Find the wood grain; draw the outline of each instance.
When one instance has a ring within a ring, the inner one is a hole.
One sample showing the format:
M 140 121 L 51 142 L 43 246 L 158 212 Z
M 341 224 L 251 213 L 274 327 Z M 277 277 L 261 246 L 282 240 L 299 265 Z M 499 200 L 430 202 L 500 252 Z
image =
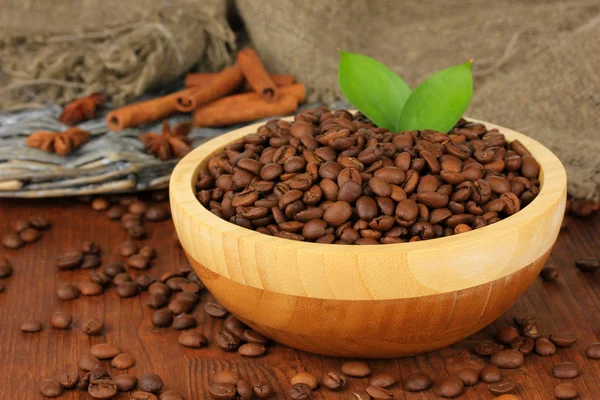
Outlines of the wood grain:
M 116 246 L 127 237 L 120 225 L 93 211 L 87 205 L 66 200 L 0 201 L 0 233 L 5 233 L 11 220 L 37 214 L 48 215 L 54 226 L 37 242 L 15 252 L 0 248 L 0 255 L 8 256 L 15 266 L 15 275 L 0 281 L 8 287 L 0 296 L 0 400 L 41 400 L 37 385 L 42 378 L 53 377 L 68 368 L 75 368 L 78 357 L 89 353 L 90 345 L 108 341 L 133 354 L 138 363 L 126 372 L 139 375 L 152 371 L 161 375 L 167 387 L 179 391 L 192 400 L 209 399 L 205 389 L 216 371 L 232 369 L 252 381 L 266 380 L 274 386 L 280 400 L 286 398 L 290 378 L 299 371 L 309 371 L 319 376 L 329 371 L 339 371 L 342 359 L 313 355 L 276 344 L 270 345 L 267 356 L 257 359 L 247 359 L 220 351 L 212 342 L 207 349 L 197 350 L 184 349 L 177 344 L 178 333 L 170 329 L 155 329 L 150 322 L 151 310 L 145 306 L 146 294 L 132 299 L 120 299 L 113 289 L 101 296 L 61 303 L 54 293 L 59 282 L 87 280 L 87 271 L 57 271 L 53 261 L 66 248 L 80 246 L 84 240 L 94 239 L 104 247 L 105 260 L 117 255 Z M 552 366 L 561 361 L 574 361 L 581 367 L 582 376 L 570 381 L 579 388 L 583 400 L 597 399 L 600 392 L 600 362 L 586 359 L 585 350 L 590 343 L 600 340 L 600 272 L 584 274 L 572 265 L 579 256 L 600 256 L 600 213 L 591 220 L 571 220 L 569 230 L 561 232 L 550 258 L 560 269 L 561 275 L 556 282 L 545 282 L 538 278 L 510 310 L 482 331 L 449 348 L 413 357 L 369 362 L 374 372 L 389 372 L 401 381 L 392 389 L 397 399 L 421 400 L 438 398 L 432 390 L 422 393 L 405 393 L 402 389 L 403 382 L 411 373 L 422 370 L 439 379 L 468 365 L 480 365 L 485 361 L 465 350 L 473 347 L 477 340 L 492 336 L 498 328 L 511 324 L 512 316 L 525 314 L 536 315 L 541 330 L 545 335 L 556 332 L 576 334 L 580 339 L 572 348 L 559 350 L 556 355 L 549 357 L 527 356 L 525 366 L 518 370 L 503 371 L 504 376 L 518 383 L 518 394 L 522 399 L 545 400 L 552 399 L 552 387 L 561 381 L 551 377 Z M 148 273 L 157 276 L 186 262 L 182 249 L 172 246 L 170 237 L 174 226 L 169 222 L 147 225 L 151 237 L 143 242 L 157 247 L 158 256 Z M 350 390 L 365 390 L 368 379 L 350 379 L 348 390 L 338 393 L 322 389 L 314 393 L 313 399 L 351 399 Z M 65 331 L 52 330 L 47 321 L 54 310 L 65 310 L 73 313 L 75 320 L 73 329 Z M 102 336 L 89 338 L 80 332 L 81 322 L 92 317 L 106 318 L 106 330 Z M 201 331 L 211 339 L 220 329 L 223 321 L 212 319 L 199 310 L 197 315 Z M 44 330 L 38 334 L 22 334 L 18 328 L 26 318 L 40 318 L 44 323 Z M 484 383 L 467 389 L 458 399 L 493 399 Z M 89 399 L 87 393 L 66 392 L 61 400 Z M 202 303 L 210 300 L 208 293 L 203 293 Z M 117 399 L 126 400 L 128 396 L 123 394 Z

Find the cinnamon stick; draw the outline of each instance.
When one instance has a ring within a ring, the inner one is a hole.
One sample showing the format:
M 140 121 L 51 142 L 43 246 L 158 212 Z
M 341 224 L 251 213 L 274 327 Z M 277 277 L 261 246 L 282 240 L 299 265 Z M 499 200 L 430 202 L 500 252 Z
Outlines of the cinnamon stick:
M 263 97 L 268 100 L 275 97 L 277 86 L 267 71 L 263 63 L 256 52 L 256 51 L 250 48 L 244 48 L 238 53 L 236 61 L 241 68 L 244 76 L 246 80 L 255 91 L 262 94 Z
M 253 101 L 258 99 L 262 99 L 261 93 L 251 92 L 249 93 L 243 93 L 226 96 L 203 106 L 199 107 L 199 109 L 204 109 L 210 106 L 212 109 L 223 108 L 228 108 Z M 279 91 L 278 95 L 293 95 L 299 104 L 304 103 L 306 99 L 306 92 L 304 84 L 294 84 L 292 85 L 284 86 L 278 89 Z
M 281 94 L 270 100 L 254 96 L 250 101 L 233 103 L 231 107 L 223 106 L 223 103 L 215 105 L 216 102 L 198 109 L 194 113 L 194 125 L 207 127 L 228 125 L 247 122 L 267 117 L 289 114 L 295 112 L 298 108 L 298 99 L 292 94 Z M 237 96 L 254 95 L 252 94 L 241 94 Z
M 106 123 L 109 129 L 113 131 L 119 131 L 131 127 L 157 120 L 163 119 L 177 112 L 175 105 L 176 97 L 190 93 L 193 89 L 186 89 L 165 96 L 128 105 L 112 111 L 106 115 Z
M 206 85 L 210 82 L 219 74 L 217 73 L 187 73 L 184 84 L 187 89 L 187 87 L 202 86 Z M 295 76 L 290 74 L 272 74 L 271 77 L 275 83 L 278 87 L 291 85 L 291 84 L 295 83 Z M 249 92 L 254 90 L 246 80 L 242 89 L 243 92 Z
M 241 84 L 243 80 L 242 72 L 240 67 L 236 65 L 225 69 L 216 75 L 216 77 L 205 86 L 197 87 L 192 88 L 187 92 L 178 96 L 175 101 L 175 105 L 176 109 L 182 112 L 188 112 L 192 111 L 202 104 L 205 104 L 235 91 Z

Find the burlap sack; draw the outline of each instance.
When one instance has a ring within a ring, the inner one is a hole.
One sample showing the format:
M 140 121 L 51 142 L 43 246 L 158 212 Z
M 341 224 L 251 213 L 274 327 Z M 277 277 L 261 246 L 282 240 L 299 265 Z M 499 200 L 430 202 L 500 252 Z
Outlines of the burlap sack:
M 180 0 L 176 2 L 164 0 L 68 0 L 53 1 L 41 0 L 14 1 L 0 0 L 0 67 L 11 79 L 0 91 L 0 109 L 20 108 L 24 105 L 56 103 L 62 104 L 78 96 L 99 92 L 110 95 L 114 105 L 120 105 L 139 96 L 148 90 L 164 84 L 186 72 L 199 61 L 207 69 L 217 70 L 232 61 L 227 49 L 235 46 L 235 38 L 226 21 L 226 0 Z
M 600 141 L 595 124 L 600 114 L 600 42 L 600 13 L 597 0 L 584 0 L 575 2 L 518 0 L 491 2 L 483 0 L 410 0 L 399 2 L 363 0 L 344 0 L 309 2 L 286 0 L 264 0 L 260 3 L 238 0 L 237 5 L 251 40 L 272 72 L 293 73 L 308 86 L 311 100 L 331 100 L 340 96 L 337 80 L 338 48 L 371 56 L 383 62 L 401 75 L 414 87 L 427 76 L 443 68 L 474 58 L 475 94 L 468 115 L 510 127 L 532 136 L 552 148 L 565 164 L 569 177 L 569 192 L 577 198 L 600 199 Z

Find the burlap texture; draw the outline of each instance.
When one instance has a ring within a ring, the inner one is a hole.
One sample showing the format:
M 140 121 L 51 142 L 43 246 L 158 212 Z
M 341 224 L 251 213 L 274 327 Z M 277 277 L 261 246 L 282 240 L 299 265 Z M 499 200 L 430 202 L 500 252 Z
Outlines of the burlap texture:
M 310 100 L 330 100 L 341 96 L 337 82 L 338 47 L 347 51 L 363 53 L 383 62 L 401 75 L 413 88 L 427 76 L 441 69 L 474 58 L 475 94 L 468 115 L 507 126 L 532 136 L 551 148 L 565 164 L 569 177 L 569 192 L 577 198 L 600 199 L 600 135 L 596 126 L 600 112 L 600 4 L 595 0 L 569 1 L 514 0 L 499 2 L 480 0 L 410 0 L 399 2 L 363 0 L 343 0 L 307 2 L 288 0 L 264 0 L 259 3 L 237 0 L 237 6 L 248 30 L 249 37 L 272 72 L 293 73 L 309 88 Z
M 0 89 L 0 109 L 20 108 L 24 105 L 55 103 L 62 104 L 76 97 L 99 91 L 110 95 L 114 105 L 121 105 L 183 74 L 199 62 L 206 68 L 216 70 L 231 62 L 228 48 L 234 47 L 235 37 L 226 22 L 226 0 L 182 0 L 175 2 L 164 0 L 63 0 L 59 1 L 35 0 L 22 1 L 0 0 L 0 56 L 1 68 L 11 79 L 9 85 Z

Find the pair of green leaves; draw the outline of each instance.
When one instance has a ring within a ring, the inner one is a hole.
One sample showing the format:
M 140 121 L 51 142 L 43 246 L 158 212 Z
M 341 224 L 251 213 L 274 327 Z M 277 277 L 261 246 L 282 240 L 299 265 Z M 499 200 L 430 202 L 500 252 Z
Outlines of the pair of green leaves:
M 350 103 L 377 125 L 393 132 L 428 129 L 446 133 L 450 131 L 466 110 L 471 100 L 473 89 L 473 81 L 471 67 L 472 61 L 443 70 L 433 75 L 424 81 L 413 92 L 402 78 L 380 62 L 363 55 L 340 51 L 341 56 L 338 72 L 338 79 L 341 90 Z

